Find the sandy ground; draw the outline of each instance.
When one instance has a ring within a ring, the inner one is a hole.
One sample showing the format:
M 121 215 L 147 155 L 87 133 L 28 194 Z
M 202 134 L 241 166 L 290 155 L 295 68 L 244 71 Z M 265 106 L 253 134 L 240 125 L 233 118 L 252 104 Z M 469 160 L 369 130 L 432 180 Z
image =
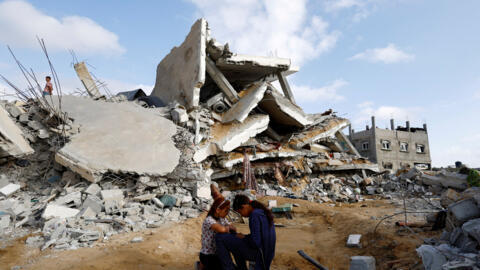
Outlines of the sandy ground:
M 373 255 L 377 262 L 377 269 L 421 269 L 421 262 L 414 249 L 422 243 L 422 238 L 437 236 L 437 233 L 417 229 L 416 232 L 407 232 L 394 226 L 394 222 L 404 218 L 399 216 L 381 224 L 374 236 L 373 231 L 380 218 L 399 210 L 387 201 L 369 201 L 353 204 L 338 204 L 334 206 L 284 198 L 276 198 L 279 204 L 286 202 L 296 203 L 301 206 L 294 208 L 293 219 L 277 218 L 274 222 L 285 226 L 277 228 L 277 250 L 272 269 L 316 269 L 296 253 L 301 249 L 330 269 L 348 269 L 350 256 L 359 255 Z M 201 224 L 206 214 L 204 214 L 198 218 L 189 220 L 181 224 L 171 224 L 161 228 L 151 229 L 140 232 L 117 235 L 105 242 L 98 241 L 95 247 L 64 251 L 47 250 L 42 252 L 38 249 L 30 248 L 24 244 L 26 237 L 12 242 L 4 249 L 0 249 L 0 269 L 9 269 L 13 266 L 21 266 L 25 269 L 53 269 L 57 270 L 104 269 L 193 269 L 193 264 L 197 260 L 200 247 Z M 362 248 L 349 248 L 344 245 L 349 234 L 362 234 Z M 244 224 L 236 224 L 240 231 L 248 234 L 248 227 Z M 129 243 L 136 236 L 142 236 L 144 241 L 140 243 Z M 264 201 L 273 198 L 263 198 Z

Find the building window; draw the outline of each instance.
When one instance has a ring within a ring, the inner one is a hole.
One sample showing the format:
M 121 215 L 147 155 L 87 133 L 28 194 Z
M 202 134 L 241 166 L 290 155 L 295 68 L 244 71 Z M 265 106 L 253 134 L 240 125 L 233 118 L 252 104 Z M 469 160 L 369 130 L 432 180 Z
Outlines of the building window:
M 400 145 L 400 151 L 403 152 L 408 152 L 408 143 L 404 142 L 401 142 Z
M 383 162 L 383 164 L 382 164 L 384 169 L 393 169 L 393 164 L 390 162 Z
M 362 145 L 362 150 L 368 150 L 369 148 L 369 143 L 367 142 L 363 142 Z
M 386 140 L 382 140 L 382 149 L 385 150 L 391 150 L 391 145 L 390 141 Z
M 417 144 L 416 147 L 416 152 L 419 153 L 425 153 L 425 146 L 421 144 Z

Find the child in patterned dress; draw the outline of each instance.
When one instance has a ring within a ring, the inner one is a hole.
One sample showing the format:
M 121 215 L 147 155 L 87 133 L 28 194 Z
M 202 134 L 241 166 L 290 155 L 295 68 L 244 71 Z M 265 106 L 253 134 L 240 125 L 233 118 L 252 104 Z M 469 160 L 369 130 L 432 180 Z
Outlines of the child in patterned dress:
M 202 247 L 200 251 L 200 261 L 203 266 L 202 269 L 211 270 L 222 270 L 221 265 L 216 253 L 215 235 L 218 233 L 227 233 L 236 232 L 236 228 L 228 222 L 229 221 L 225 218 L 228 214 L 230 209 L 230 201 L 225 199 L 213 186 L 212 189 L 212 196 L 214 197 L 214 201 L 202 225 Z

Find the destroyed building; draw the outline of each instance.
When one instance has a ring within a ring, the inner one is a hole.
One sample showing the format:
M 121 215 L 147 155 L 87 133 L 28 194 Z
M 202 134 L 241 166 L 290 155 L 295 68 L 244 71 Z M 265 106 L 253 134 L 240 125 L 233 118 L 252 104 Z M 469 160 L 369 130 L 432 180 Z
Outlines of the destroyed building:
M 430 150 L 428 138 L 427 126 L 425 123 L 422 128 L 410 127 L 410 122 L 406 121 L 406 127 L 399 126 L 395 128 L 394 119 L 390 119 L 390 129 L 383 129 L 376 127 L 375 118 L 373 115 L 371 121 L 371 128 L 367 125 L 365 130 L 361 131 L 349 130 L 349 137 L 361 155 L 378 164 L 379 168 L 386 170 L 397 171 L 398 169 L 405 168 L 431 169 L 431 163 Z

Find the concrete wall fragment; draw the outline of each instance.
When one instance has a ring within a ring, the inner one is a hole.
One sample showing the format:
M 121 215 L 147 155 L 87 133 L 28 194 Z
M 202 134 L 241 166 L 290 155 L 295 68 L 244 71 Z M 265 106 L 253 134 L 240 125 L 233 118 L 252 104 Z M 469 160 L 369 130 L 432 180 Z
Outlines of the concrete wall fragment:
M 155 86 L 151 95 L 156 96 L 166 103 L 176 101 L 188 109 L 191 109 L 199 105 L 200 88 L 202 87 L 205 81 L 205 65 L 206 49 L 207 23 L 205 19 L 198 19 L 191 28 L 191 30 L 182 44 L 178 47 L 174 47 L 168 55 L 161 61 L 157 67 L 157 76 Z
M 23 134 L 19 127 L 15 124 L 9 116 L 7 111 L 1 106 L 0 107 L 0 149 L 10 155 L 15 157 L 19 157 L 31 154 L 34 152 L 27 141 L 23 136 Z

